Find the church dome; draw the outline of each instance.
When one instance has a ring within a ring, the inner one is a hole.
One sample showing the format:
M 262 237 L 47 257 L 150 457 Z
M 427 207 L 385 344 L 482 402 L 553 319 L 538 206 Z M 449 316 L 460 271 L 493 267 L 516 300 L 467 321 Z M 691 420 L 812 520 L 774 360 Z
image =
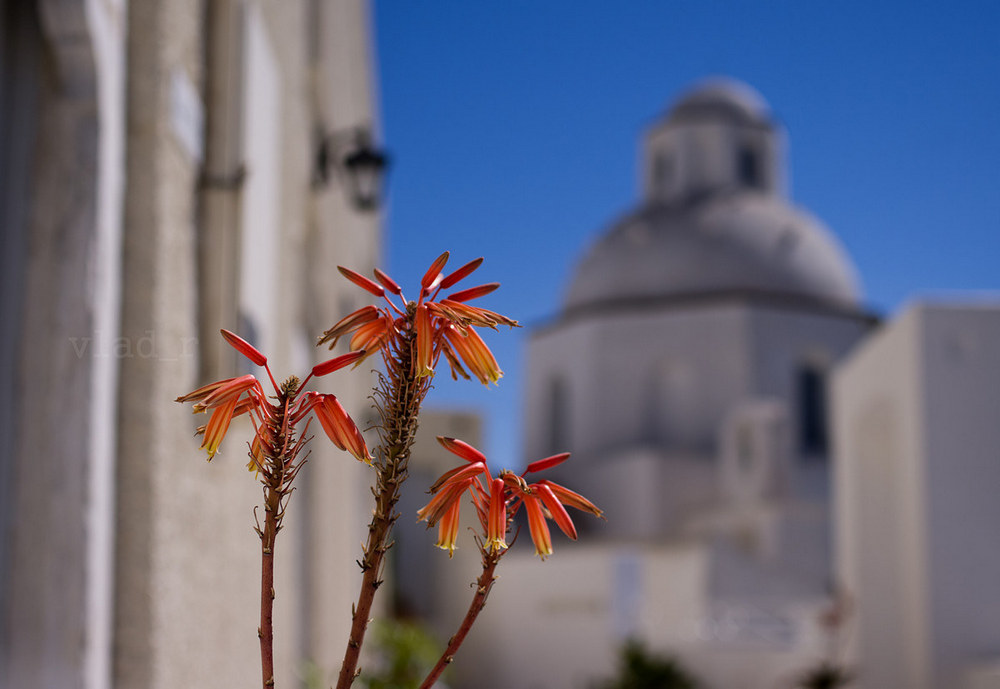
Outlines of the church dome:
M 754 124 L 767 125 L 770 121 L 770 109 L 762 95 L 750 86 L 742 82 L 728 78 L 716 78 L 703 81 L 680 98 L 670 111 L 668 119 L 672 121 L 697 120 L 702 121 L 714 119 L 726 121 L 736 124 Z
M 566 295 L 565 307 L 570 310 L 601 303 L 740 293 L 799 299 L 836 308 L 858 308 L 860 295 L 856 271 L 845 251 L 821 222 L 785 199 L 784 131 L 773 122 L 766 101 L 752 87 L 730 78 L 704 81 L 680 97 L 666 115 L 646 133 L 642 153 L 644 199 L 635 210 L 616 222 L 589 250 L 578 265 Z
M 690 207 L 651 203 L 617 221 L 588 251 L 574 273 L 565 301 L 565 308 L 572 309 L 602 303 L 620 303 L 666 297 L 699 296 L 736 292 L 799 297 L 838 307 L 857 306 L 860 296 L 856 271 L 841 246 L 817 219 L 777 198 L 750 192 L 737 192 L 721 198 L 717 196 Z

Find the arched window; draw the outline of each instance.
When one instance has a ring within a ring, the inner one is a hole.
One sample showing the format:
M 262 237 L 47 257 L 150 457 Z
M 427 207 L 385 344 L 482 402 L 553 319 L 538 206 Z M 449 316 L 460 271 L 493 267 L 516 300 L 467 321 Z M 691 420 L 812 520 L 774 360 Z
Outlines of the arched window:
M 759 155 L 752 147 L 744 145 L 738 150 L 737 161 L 737 171 L 738 179 L 741 185 L 752 188 L 760 188 L 763 184 Z
M 799 440 L 800 450 L 804 456 L 825 456 L 828 448 L 828 409 L 825 371 L 814 365 L 804 365 L 798 371 L 796 385 L 797 391 Z
M 656 193 L 662 194 L 669 191 L 674 182 L 674 171 L 675 165 L 673 155 L 664 152 L 658 154 L 654 157 L 652 174 L 653 182 L 652 186 Z

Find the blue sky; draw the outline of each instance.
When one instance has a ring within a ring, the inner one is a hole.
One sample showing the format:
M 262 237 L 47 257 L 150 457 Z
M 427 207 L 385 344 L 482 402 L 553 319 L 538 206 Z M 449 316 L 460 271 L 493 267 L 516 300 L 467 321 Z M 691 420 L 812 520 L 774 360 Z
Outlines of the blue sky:
M 501 281 L 503 288 L 481 302 L 530 326 L 556 313 L 575 260 L 602 229 L 637 202 L 636 152 L 640 134 L 681 92 L 705 77 L 724 75 L 745 81 L 761 92 L 788 133 L 792 200 L 821 218 L 839 238 L 858 266 L 869 305 L 889 315 L 914 296 L 1000 289 L 1000 2 L 958 2 L 680 1 L 514 0 L 437 1 L 373 0 L 382 132 L 394 160 L 389 182 L 385 261 L 393 277 L 412 286 L 439 251 L 450 249 L 455 263 L 486 256 L 478 281 Z M 486 336 L 506 373 L 498 388 L 440 380 L 429 404 L 479 409 L 486 416 L 488 452 L 501 467 L 520 463 L 520 371 L 527 329 Z

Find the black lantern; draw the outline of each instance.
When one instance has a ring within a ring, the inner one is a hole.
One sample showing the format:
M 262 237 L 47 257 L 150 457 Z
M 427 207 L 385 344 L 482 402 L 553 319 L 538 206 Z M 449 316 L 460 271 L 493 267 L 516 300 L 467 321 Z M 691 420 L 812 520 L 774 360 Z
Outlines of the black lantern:
M 383 151 L 374 147 L 369 130 L 362 128 L 330 134 L 322 138 L 318 148 L 314 181 L 317 187 L 328 183 L 332 174 L 340 174 L 348 198 L 356 209 L 368 212 L 376 210 L 380 205 L 382 198 L 383 179 L 389 163 L 388 155 Z

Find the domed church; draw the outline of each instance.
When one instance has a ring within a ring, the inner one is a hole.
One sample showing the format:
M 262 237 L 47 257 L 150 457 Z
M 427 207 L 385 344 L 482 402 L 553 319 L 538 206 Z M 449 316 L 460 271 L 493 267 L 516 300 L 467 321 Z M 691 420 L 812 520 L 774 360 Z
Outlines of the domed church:
M 872 328 L 876 318 L 863 307 L 857 272 L 838 240 L 821 222 L 788 199 L 784 133 L 761 96 L 745 84 L 714 79 L 691 90 L 646 132 L 641 153 L 641 201 L 609 226 L 578 261 L 557 316 L 534 330 L 528 343 L 525 405 L 525 455 L 529 460 L 569 449 L 575 454 L 563 478 L 606 510 L 608 522 L 591 528 L 588 539 L 641 542 L 694 541 L 707 546 L 707 594 L 720 616 L 740 605 L 766 616 L 789 601 L 821 598 L 831 593 L 828 372 Z M 757 625 L 769 633 L 782 634 L 779 616 Z

